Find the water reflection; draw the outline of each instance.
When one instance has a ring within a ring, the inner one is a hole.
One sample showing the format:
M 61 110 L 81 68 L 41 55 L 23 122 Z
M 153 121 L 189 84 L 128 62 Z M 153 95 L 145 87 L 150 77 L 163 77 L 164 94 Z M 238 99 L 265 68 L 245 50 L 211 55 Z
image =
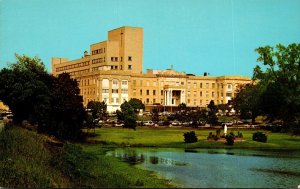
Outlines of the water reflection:
M 300 183 L 300 151 L 294 151 L 292 152 L 252 150 L 230 149 L 168 149 L 163 149 L 131 148 L 129 149 L 116 149 L 107 154 L 118 158 L 140 168 L 154 171 L 159 175 L 169 180 L 171 180 L 180 187 L 197 188 L 201 187 L 210 188 L 296 188 Z
M 176 160 L 174 160 L 169 158 L 165 158 L 154 156 L 146 156 L 142 153 L 135 150 L 127 149 L 129 150 L 124 150 L 116 149 L 116 150 L 109 153 L 107 154 L 116 157 L 122 160 L 123 161 L 127 162 L 131 165 L 137 165 L 145 163 L 149 163 L 155 165 L 159 164 L 163 165 L 172 166 L 184 166 L 189 164 L 185 162 L 174 161 Z

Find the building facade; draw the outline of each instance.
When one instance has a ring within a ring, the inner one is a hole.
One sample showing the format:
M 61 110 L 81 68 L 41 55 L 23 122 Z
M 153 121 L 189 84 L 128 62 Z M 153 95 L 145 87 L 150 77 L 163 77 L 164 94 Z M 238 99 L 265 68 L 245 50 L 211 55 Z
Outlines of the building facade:
M 244 84 L 252 82 L 250 78 L 241 76 L 223 76 L 215 77 L 205 74 L 202 76 L 196 76 L 192 74 L 188 74 L 171 69 L 161 70 L 152 70 L 148 69 L 146 73 L 142 73 L 143 67 L 143 28 L 125 26 L 108 32 L 108 40 L 90 45 L 90 55 L 86 50 L 81 59 L 73 60 L 69 60 L 66 58 L 52 58 L 52 72 L 54 76 L 66 72 L 77 80 L 85 105 L 90 101 L 102 101 L 106 102 L 109 112 L 113 112 L 117 110 L 123 102 L 135 98 L 140 99 L 145 105 L 148 110 L 155 106 L 160 105 L 168 109 L 176 107 L 181 103 L 185 103 L 188 107 L 206 107 L 212 99 L 217 104 L 225 104 L 234 97 L 238 86 Z

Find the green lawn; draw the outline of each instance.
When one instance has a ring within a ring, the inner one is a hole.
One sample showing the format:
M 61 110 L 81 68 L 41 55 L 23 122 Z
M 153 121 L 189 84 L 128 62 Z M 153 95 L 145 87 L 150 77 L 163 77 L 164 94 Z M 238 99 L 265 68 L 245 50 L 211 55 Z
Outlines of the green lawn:
M 208 141 L 206 140 L 209 132 L 213 132 L 215 135 L 215 129 L 203 129 L 164 127 L 151 128 L 147 127 L 137 127 L 136 130 L 112 127 L 105 127 L 101 128 L 96 128 L 96 137 L 89 138 L 89 142 L 94 142 L 100 144 L 104 146 L 115 147 L 125 146 L 138 147 L 157 147 L 186 148 L 253 148 L 264 148 L 268 149 L 272 148 L 279 149 L 299 149 L 300 141 L 300 137 L 292 136 L 286 133 L 273 133 L 266 131 L 261 131 L 267 134 L 268 138 L 267 143 L 263 143 L 252 141 L 252 134 L 255 132 L 260 131 L 255 129 L 233 129 L 229 128 L 228 133 L 232 131 L 236 134 L 239 131 L 243 133 L 244 139 L 246 141 L 240 142 L 235 142 L 233 146 L 228 146 L 221 142 Z M 198 142 L 190 144 L 183 143 L 183 133 L 194 130 L 198 138 Z

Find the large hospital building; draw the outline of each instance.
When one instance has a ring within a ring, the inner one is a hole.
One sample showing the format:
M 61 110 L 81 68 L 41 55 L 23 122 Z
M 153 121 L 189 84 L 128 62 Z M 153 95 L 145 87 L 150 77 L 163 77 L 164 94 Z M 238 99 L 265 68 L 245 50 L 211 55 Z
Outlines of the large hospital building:
M 81 96 L 82 94 L 85 106 L 90 101 L 105 101 L 109 112 L 113 112 L 117 110 L 123 102 L 135 98 L 139 99 L 146 105 L 146 110 L 150 110 L 154 106 L 160 105 L 168 110 L 173 107 L 177 107 L 180 103 L 184 103 L 189 107 L 206 107 L 212 99 L 217 104 L 224 104 L 234 97 L 238 85 L 243 84 L 250 83 L 251 79 L 247 77 L 237 76 L 210 76 L 206 74 L 202 76 L 197 76 L 176 71 L 172 68 L 164 70 L 156 70 L 148 69 L 146 73 L 143 73 L 143 28 L 137 27 L 127 27 L 127 26 L 108 31 L 108 40 L 90 45 L 90 54 L 86 50 L 81 58 L 76 60 L 69 60 L 66 58 L 52 58 L 52 72 L 54 76 L 66 72 L 76 79 L 79 85 Z

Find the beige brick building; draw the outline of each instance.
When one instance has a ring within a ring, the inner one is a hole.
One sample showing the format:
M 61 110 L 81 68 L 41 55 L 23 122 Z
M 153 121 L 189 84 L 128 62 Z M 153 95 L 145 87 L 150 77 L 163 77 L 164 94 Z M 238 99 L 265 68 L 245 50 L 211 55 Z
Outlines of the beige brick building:
M 108 40 L 90 45 L 90 54 L 86 51 L 81 59 L 73 60 L 69 60 L 65 58 L 52 58 L 52 71 L 53 75 L 57 75 L 66 72 L 76 79 L 80 88 L 80 92 L 83 97 L 85 106 L 90 101 L 106 101 L 109 112 L 113 112 L 118 109 L 123 102 L 135 98 L 140 99 L 145 105 L 148 110 L 154 106 L 161 105 L 168 110 L 173 107 L 177 107 L 181 103 L 185 103 L 190 107 L 206 107 L 212 99 L 217 104 L 222 104 L 227 102 L 234 97 L 238 85 L 249 83 L 251 79 L 247 77 L 237 76 L 224 76 L 214 77 L 205 75 L 203 76 L 197 76 L 182 72 L 178 72 L 173 69 L 161 70 L 147 70 L 147 73 L 143 74 L 143 28 L 126 26 L 108 32 Z

